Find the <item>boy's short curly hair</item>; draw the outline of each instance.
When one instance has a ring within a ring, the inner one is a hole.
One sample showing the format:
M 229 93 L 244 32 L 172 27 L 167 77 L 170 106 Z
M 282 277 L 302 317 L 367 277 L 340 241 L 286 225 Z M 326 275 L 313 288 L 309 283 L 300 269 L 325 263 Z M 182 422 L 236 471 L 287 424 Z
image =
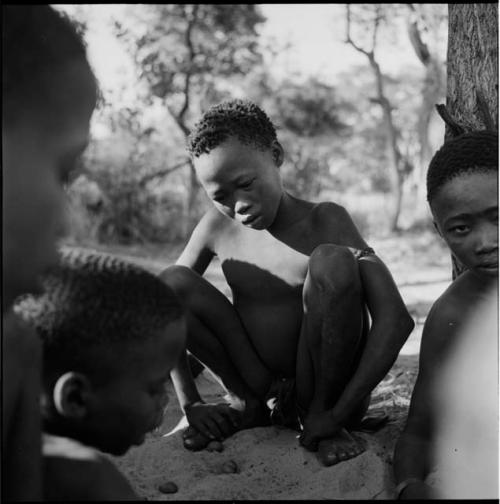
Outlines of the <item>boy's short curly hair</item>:
M 221 144 L 229 137 L 235 137 L 244 144 L 251 145 L 263 150 L 270 148 L 273 141 L 277 139 L 275 127 L 264 111 L 251 101 L 235 99 L 235 100 L 226 101 L 212 107 L 204 113 L 201 119 L 195 126 L 188 139 L 188 152 L 195 158 L 208 153 Z
M 498 132 L 486 131 L 476 131 L 462 134 L 445 142 L 441 148 L 434 155 L 430 163 L 427 174 L 427 199 L 430 204 L 443 184 L 462 174 L 472 172 L 498 171 Z
M 183 316 L 183 308 L 173 291 L 157 277 L 139 267 L 109 255 L 68 249 L 62 253 L 60 263 L 42 275 L 43 292 L 38 295 L 26 295 L 19 299 L 14 310 L 36 329 L 43 342 L 44 362 L 49 372 L 77 371 L 96 375 L 106 363 L 95 362 L 95 349 L 110 347 L 118 360 L 122 357 L 128 343 L 140 343 Z

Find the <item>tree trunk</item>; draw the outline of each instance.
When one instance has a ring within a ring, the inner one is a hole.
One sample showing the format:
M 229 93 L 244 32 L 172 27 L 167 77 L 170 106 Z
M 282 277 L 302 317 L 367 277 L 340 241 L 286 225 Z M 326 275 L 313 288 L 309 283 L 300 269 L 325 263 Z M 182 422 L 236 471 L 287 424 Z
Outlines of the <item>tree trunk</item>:
M 498 3 L 489 4 L 448 4 L 449 23 L 448 50 L 447 108 L 452 117 L 467 131 L 486 129 L 485 121 L 478 105 L 477 94 L 478 90 L 484 96 L 491 117 L 498 129 Z M 453 278 L 459 275 L 465 268 L 452 256 L 453 268 Z M 445 135 L 445 139 L 451 138 L 451 131 L 447 126 Z
M 387 135 L 387 139 L 391 162 L 391 167 L 389 172 L 394 200 L 392 214 L 390 220 L 390 230 L 394 232 L 399 230 L 399 220 L 402 206 L 403 186 L 403 175 L 401 171 L 402 155 L 398 143 L 398 132 L 394 124 L 391 105 L 385 94 L 383 82 L 383 76 L 373 53 L 371 53 L 368 58 L 376 79 L 377 95 L 377 100 L 383 110 L 384 122 Z
M 417 163 L 412 175 L 412 181 L 414 200 L 414 221 L 418 220 L 427 214 L 426 193 L 426 175 L 428 166 L 433 154 L 429 134 L 429 128 L 432 116 L 435 112 L 435 105 L 443 100 L 445 89 L 444 65 L 423 40 L 421 34 L 421 30 L 417 21 L 417 11 L 414 5 L 409 3 L 409 10 L 408 31 L 409 39 L 417 57 L 425 68 L 425 75 L 423 80 L 421 102 L 417 125 L 417 133 L 419 144 Z
M 498 6 L 495 2 L 490 4 L 449 4 L 448 10 L 449 14 L 448 65 L 447 98 L 446 104 L 449 112 L 466 131 L 486 129 L 483 117 L 478 107 L 476 91 L 480 91 L 485 97 L 490 114 L 498 128 Z M 450 134 L 449 128 L 446 128 L 445 138 L 449 138 Z

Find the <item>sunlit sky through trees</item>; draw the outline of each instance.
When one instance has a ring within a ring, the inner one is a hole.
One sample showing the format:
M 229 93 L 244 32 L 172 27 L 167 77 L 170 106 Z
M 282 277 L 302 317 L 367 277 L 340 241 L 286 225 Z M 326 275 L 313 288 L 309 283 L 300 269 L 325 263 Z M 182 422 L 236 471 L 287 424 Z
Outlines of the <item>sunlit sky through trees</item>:
M 345 4 L 261 4 L 261 11 L 267 19 L 260 27 L 262 42 L 278 51 L 270 70 L 279 77 L 293 76 L 298 79 L 316 76 L 328 83 L 337 84 L 339 74 L 354 66 L 367 64 L 365 56 L 357 52 L 345 42 L 346 31 Z M 89 47 L 89 56 L 104 87 L 111 87 L 131 69 L 124 50 L 112 35 L 107 24 L 111 16 L 123 10 L 124 6 L 119 4 L 98 4 L 93 6 L 59 5 L 55 7 L 74 15 L 79 8 L 86 7 L 86 15 L 91 17 L 87 39 Z M 377 55 L 382 71 L 390 74 L 396 73 L 404 66 L 420 65 L 410 45 L 404 24 L 400 23 L 394 27 L 390 36 L 382 38 L 378 41 Z M 443 33 L 441 51 L 444 59 L 446 48 L 446 34 Z M 283 49 L 288 43 L 288 50 Z

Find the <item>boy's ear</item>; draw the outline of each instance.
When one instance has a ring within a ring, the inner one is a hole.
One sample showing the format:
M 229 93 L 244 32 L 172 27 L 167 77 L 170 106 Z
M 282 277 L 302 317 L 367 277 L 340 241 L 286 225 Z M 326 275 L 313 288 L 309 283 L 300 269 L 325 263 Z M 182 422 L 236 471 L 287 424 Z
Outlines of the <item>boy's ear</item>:
M 280 143 L 276 140 L 274 140 L 271 146 L 271 149 L 273 160 L 277 167 L 279 167 L 283 164 L 284 158 L 284 150 Z
M 68 372 L 58 378 L 53 390 L 53 400 L 55 408 L 60 415 L 67 418 L 78 419 L 84 418 L 87 413 L 88 402 L 91 391 L 91 385 L 87 377 L 80 373 L 72 372 Z

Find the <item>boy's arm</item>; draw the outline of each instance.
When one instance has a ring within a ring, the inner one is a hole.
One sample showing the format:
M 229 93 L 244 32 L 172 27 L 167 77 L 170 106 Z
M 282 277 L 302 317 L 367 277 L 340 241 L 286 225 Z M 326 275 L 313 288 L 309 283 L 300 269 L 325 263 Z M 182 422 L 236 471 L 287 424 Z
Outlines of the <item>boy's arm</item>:
M 202 276 L 213 258 L 216 254 L 214 245 L 221 220 L 221 215 L 214 207 L 205 214 L 196 226 L 186 246 L 175 264 L 188 267 Z
M 413 392 L 406 426 L 395 447 L 394 460 L 394 471 L 397 485 L 401 484 L 406 481 L 412 481 L 400 493 L 400 498 L 407 499 L 432 498 L 430 487 L 426 485 L 424 481 L 431 469 L 431 459 L 434 427 L 432 419 L 434 404 L 432 399 L 435 387 L 434 377 L 447 353 L 448 343 L 453 340 L 460 326 L 457 322 L 457 312 L 454 306 L 442 298 L 434 304 L 427 318 L 423 331 L 419 361 L 419 374 Z
M 183 349 L 176 366 L 172 370 L 170 374 L 176 393 L 180 405 L 183 412 L 186 412 L 186 407 L 202 401 L 192 376 L 187 357 L 187 350 Z
M 179 358 L 177 365 L 171 370 L 171 377 L 181 408 L 185 414 L 189 424 L 206 437 L 210 439 L 217 439 L 221 440 L 229 435 L 240 423 L 240 417 L 238 412 L 227 404 L 223 403 L 217 404 L 206 404 L 202 399 L 197 389 L 191 373 L 187 357 L 187 352 L 185 349 Z

